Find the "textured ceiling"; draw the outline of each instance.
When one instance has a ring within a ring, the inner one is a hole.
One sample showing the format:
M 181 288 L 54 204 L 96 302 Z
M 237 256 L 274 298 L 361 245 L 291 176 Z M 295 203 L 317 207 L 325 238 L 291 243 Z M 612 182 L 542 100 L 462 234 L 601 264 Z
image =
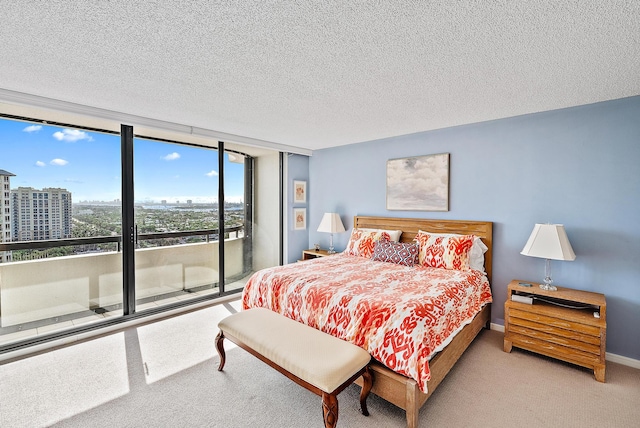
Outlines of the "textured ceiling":
M 425 1 L 356 1 L 334 0 L 304 1 L 247 1 L 51 0 L 45 1 L 3 1 L 0 10 L 0 88 L 64 101 L 308 149 L 316 149 L 630 96 L 640 94 L 640 0 Z

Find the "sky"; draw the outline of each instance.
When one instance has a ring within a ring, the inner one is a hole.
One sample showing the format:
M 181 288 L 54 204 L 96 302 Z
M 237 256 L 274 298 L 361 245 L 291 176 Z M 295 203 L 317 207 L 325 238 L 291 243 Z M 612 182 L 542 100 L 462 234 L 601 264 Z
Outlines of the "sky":
M 64 188 L 71 192 L 73 202 L 121 200 L 121 161 L 120 136 L 116 135 L 12 120 L 0 118 L 0 168 L 16 175 L 11 180 L 11 190 L 20 187 L 32 187 L 38 189 L 49 187 Z M 160 203 L 164 199 L 170 204 L 179 201 L 184 204 L 189 199 L 196 203 L 217 201 L 218 187 L 218 151 L 214 150 L 135 138 L 134 143 L 134 198 L 136 202 Z M 244 165 L 230 162 L 225 153 L 225 197 L 228 202 L 241 202 L 243 198 Z

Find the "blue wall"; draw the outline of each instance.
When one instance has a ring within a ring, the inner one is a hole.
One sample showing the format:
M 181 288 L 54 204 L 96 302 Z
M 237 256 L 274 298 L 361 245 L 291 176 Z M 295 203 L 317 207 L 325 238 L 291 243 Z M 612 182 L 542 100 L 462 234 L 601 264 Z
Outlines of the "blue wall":
M 408 135 L 316 151 L 309 161 L 309 229 L 307 245 L 319 241 L 325 249 L 328 245 L 328 235 L 315 232 L 323 213 L 330 211 L 339 212 L 347 229 L 351 229 L 354 214 L 407 217 L 481 220 L 494 221 L 493 294 L 492 322 L 503 323 L 507 283 L 514 278 L 541 282 L 544 272 L 544 260 L 519 255 L 534 225 L 547 222 L 564 224 L 577 257 L 573 262 L 552 261 L 554 284 L 605 293 L 608 306 L 607 351 L 640 360 L 640 96 L 618 100 Z M 388 211 L 385 205 L 386 163 L 388 159 L 450 152 L 450 210 L 446 212 Z M 344 250 L 349 236 L 348 232 L 334 236 L 336 250 Z

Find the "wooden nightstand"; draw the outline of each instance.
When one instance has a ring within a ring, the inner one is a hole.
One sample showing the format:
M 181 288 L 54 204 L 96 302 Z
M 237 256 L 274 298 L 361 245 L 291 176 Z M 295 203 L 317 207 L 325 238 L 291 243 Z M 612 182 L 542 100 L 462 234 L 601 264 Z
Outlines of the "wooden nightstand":
M 321 257 L 331 256 L 338 253 L 334 253 L 330 254 L 329 255 L 328 250 L 320 250 L 316 251 L 315 249 L 310 249 L 306 250 L 302 250 L 302 261 L 308 260 L 316 258 Z
M 508 296 L 505 305 L 505 323 L 504 352 L 511 352 L 512 346 L 524 349 L 585 367 L 593 369 L 596 380 L 605 383 L 606 317 L 606 300 L 603 294 L 558 287 L 558 291 L 547 291 L 540 289 L 538 283 L 531 283 L 530 288 L 519 284 L 527 281 L 513 280 L 508 286 Z M 524 303 L 512 300 L 513 295 L 533 298 L 533 304 Z

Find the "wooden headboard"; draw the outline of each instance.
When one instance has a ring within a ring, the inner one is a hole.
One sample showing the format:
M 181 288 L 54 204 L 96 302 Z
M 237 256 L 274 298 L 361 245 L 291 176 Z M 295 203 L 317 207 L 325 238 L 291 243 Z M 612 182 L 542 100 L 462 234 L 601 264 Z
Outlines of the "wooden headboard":
M 454 220 L 443 220 L 408 218 L 376 217 L 372 216 L 354 216 L 354 228 L 369 228 L 393 230 L 402 230 L 400 242 L 411 242 L 420 230 L 437 233 L 446 233 L 471 234 L 481 238 L 484 243 L 488 248 L 485 254 L 485 270 L 491 283 L 492 263 L 492 222 L 482 221 Z

